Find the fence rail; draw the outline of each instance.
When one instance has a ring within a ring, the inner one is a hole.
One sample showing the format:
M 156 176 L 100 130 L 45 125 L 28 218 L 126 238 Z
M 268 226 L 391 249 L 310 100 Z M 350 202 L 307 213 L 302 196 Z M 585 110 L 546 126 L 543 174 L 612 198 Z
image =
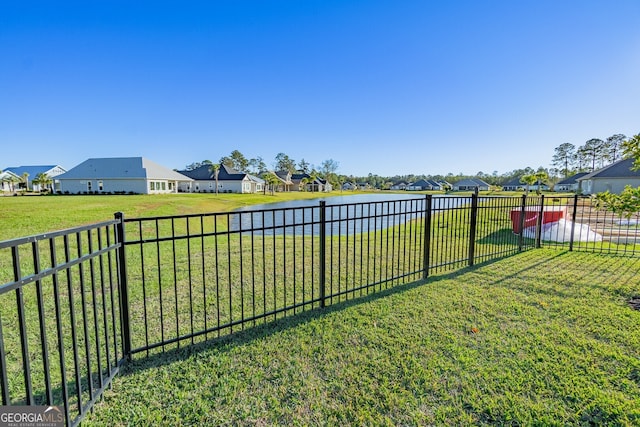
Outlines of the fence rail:
M 126 219 L 120 212 L 110 221 L 68 230 L 0 242 L 0 370 L 2 405 L 63 405 L 67 424 L 77 426 L 127 360 L 214 338 L 300 312 L 326 306 L 441 273 L 547 245 L 568 249 L 640 255 L 640 228 L 637 217 L 623 218 L 591 208 L 590 199 L 530 197 L 426 197 L 409 199 L 333 205 L 323 201 L 316 205 L 293 208 Z

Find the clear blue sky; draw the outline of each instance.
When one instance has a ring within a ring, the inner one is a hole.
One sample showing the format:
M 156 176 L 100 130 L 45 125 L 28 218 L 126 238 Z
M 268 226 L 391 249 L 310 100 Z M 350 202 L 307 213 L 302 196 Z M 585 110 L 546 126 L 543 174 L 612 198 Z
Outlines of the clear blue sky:
M 261 156 L 270 167 L 279 151 L 317 166 L 329 158 L 339 162 L 338 173 L 358 175 L 434 174 L 506 171 L 526 167 L 549 166 L 554 148 L 564 142 L 580 145 L 590 138 L 603 138 L 619 132 L 630 136 L 640 132 L 640 0 L 584 0 L 478 1 L 377 0 L 161 1 L 22 1 L 0 2 L 0 167 L 56 163 L 68 169 L 91 157 L 143 156 L 172 169 L 206 159 L 215 161 L 237 149 L 248 158 Z

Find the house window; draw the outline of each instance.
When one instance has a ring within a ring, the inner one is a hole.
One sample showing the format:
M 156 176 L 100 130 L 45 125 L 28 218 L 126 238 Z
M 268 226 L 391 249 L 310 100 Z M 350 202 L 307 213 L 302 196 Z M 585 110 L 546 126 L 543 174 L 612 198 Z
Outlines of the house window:
M 92 191 L 92 181 L 87 181 L 87 191 L 90 191 L 88 192 Z
M 166 189 L 166 184 L 163 180 L 163 182 L 161 182 L 161 187 L 163 191 Z
M 155 191 L 155 182 L 151 181 L 150 184 L 150 189 L 151 191 Z
M 103 191 L 103 181 L 99 180 L 101 181 L 98 181 L 98 189 L 99 191 Z

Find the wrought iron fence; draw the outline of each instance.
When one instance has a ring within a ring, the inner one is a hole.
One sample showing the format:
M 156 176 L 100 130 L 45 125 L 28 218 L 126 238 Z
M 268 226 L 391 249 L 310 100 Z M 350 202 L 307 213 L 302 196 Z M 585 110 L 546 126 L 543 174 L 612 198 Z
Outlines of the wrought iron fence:
M 589 199 L 544 197 L 428 197 L 349 204 L 319 204 L 293 208 L 128 219 L 119 213 L 113 221 L 0 243 L 0 324 L 0 373 L 3 404 L 63 405 L 68 426 L 79 423 L 128 358 L 155 353 L 220 336 L 297 313 L 341 302 L 441 273 L 544 246 L 635 255 L 640 254 L 640 228 L 637 217 L 621 218 L 592 208 Z
M 231 333 L 235 330 L 364 295 L 447 271 L 515 253 L 533 246 L 533 242 L 513 233 L 511 211 L 521 209 L 526 200 L 521 198 L 440 197 L 427 196 L 413 199 L 344 204 L 320 204 L 294 208 L 125 219 L 128 303 L 133 325 L 131 332 L 131 354 L 147 354 Z
M 116 230 L 121 221 L 113 220 L 94 225 L 0 242 L 0 328 L 0 368 L 2 405 L 40 405 L 59 406 L 63 408 L 67 425 L 78 424 L 119 371 L 126 355 L 123 347 L 121 309 L 122 297 L 119 287 L 117 251 L 121 248 Z

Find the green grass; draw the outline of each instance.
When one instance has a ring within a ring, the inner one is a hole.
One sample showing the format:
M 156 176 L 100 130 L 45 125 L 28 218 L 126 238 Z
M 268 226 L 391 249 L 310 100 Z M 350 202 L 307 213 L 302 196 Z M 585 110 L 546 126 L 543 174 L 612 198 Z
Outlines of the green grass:
M 142 195 L 60 196 L 34 196 L 0 197 L 0 240 L 4 240 L 78 226 L 113 219 L 115 212 L 122 211 L 126 217 L 142 217 L 228 211 L 241 207 L 257 204 L 271 203 L 297 199 L 304 199 L 344 195 L 349 193 L 335 192 L 331 193 L 289 192 L 291 193 L 261 194 L 194 194 Z
M 541 250 L 530 251 L 482 266 L 404 286 L 248 330 L 216 342 L 204 343 L 133 361 L 85 421 L 85 425 L 430 425 L 581 425 L 638 425 L 640 421 L 640 312 L 630 309 L 626 300 L 640 293 L 637 275 L 640 259 L 606 255 Z

